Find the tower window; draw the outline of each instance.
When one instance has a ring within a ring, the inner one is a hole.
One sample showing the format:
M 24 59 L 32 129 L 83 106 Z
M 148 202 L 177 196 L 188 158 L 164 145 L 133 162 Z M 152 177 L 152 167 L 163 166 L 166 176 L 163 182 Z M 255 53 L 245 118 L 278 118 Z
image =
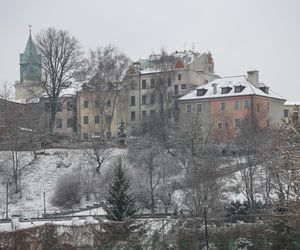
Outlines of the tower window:
M 178 81 L 181 81 L 182 77 L 181 74 L 178 74 Z

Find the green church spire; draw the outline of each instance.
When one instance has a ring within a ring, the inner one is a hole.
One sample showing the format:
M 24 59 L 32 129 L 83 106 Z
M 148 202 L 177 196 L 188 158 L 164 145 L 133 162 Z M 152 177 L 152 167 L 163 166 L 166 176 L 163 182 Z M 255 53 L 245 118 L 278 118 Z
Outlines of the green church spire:
M 30 27 L 29 32 L 29 37 L 27 41 L 26 47 L 23 54 L 22 52 L 20 55 L 20 83 L 27 82 L 40 82 L 41 78 L 41 57 L 37 52 L 37 50 L 33 41 L 31 34 L 31 26 L 28 27 Z

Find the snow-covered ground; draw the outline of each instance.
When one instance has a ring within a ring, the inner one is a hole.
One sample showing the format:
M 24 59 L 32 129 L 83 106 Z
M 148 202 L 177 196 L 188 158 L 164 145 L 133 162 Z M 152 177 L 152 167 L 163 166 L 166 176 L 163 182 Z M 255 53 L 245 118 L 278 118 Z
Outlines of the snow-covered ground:
M 13 215 L 20 215 L 27 218 L 38 217 L 42 217 L 44 210 L 44 197 L 43 193 L 45 193 L 46 209 L 47 213 L 53 213 L 61 211 L 61 208 L 53 206 L 51 200 L 54 194 L 56 183 L 59 177 L 67 173 L 71 173 L 75 171 L 83 176 L 88 169 L 95 168 L 90 162 L 88 157 L 83 150 L 65 149 L 50 149 L 45 151 L 46 154 L 39 155 L 37 160 L 22 180 L 22 196 L 20 199 L 17 194 L 9 197 L 9 218 Z M 240 178 L 239 172 L 237 172 L 228 177 L 226 184 L 226 191 L 224 194 L 227 201 L 234 200 L 244 200 L 245 198 L 243 194 L 237 188 Z M 5 180 L 4 176 L 0 176 L 0 219 L 5 218 L 5 196 L 6 192 L 5 187 Z M 109 159 L 104 164 L 102 168 L 102 174 L 106 171 L 116 156 L 125 154 L 127 149 L 114 149 Z M 95 208 L 89 211 L 76 212 L 72 215 L 77 216 L 82 215 L 87 216 L 96 214 L 97 216 L 104 213 L 101 208 Z M 176 191 L 173 197 L 179 209 L 180 208 L 185 208 L 182 191 Z M 93 200 L 87 201 L 83 200 L 78 207 L 83 208 L 88 205 L 92 205 L 97 201 Z M 3 154 L 7 154 L 7 152 L 0 152 L 0 158 L 4 159 Z M 163 212 L 165 209 L 158 207 L 157 212 Z M 26 152 L 25 157 L 30 158 L 30 152 Z M 172 208 L 168 211 L 172 212 Z
M 43 193 L 45 192 L 46 209 L 48 214 L 60 211 L 62 209 L 52 205 L 51 200 L 53 196 L 57 179 L 64 174 L 80 169 L 79 173 L 84 174 L 88 169 L 93 167 L 89 161 L 83 150 L 78 150 L 52 149 L 50 150 L 45 150 L 46 154 L 40 155 L 29 171 L 24 176 L 22 179 L 22 196 L 20 199 L 18 194 L 9 197 L 9 216 L 14 215 L 21 215 L 25 217 L 41 217 L 44 207 L 44 197 Z M 0 175 L 0 219 L 5 217 L 5 202 L 6 192 L 5 177 Z M 103 171 L 115 157 L 118 155 L 123 155 L 126 151 L 123 149 L 114 149 L 109 159 L 103 164 Z M 86 205 L 91 205 L 96 202 L 92 200 L 89 202 L 83 201 L 80 207 L 86 207 Z M 25 152 L 24 160 L 31 157 L 29 152 Z M 7 152 L 0 152 L 0 156 L 7 154 Z

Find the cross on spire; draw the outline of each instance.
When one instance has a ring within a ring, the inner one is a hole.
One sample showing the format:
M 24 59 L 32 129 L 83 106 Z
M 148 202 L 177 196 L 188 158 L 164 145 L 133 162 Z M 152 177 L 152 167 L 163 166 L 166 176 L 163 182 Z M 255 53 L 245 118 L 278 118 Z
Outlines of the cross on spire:
M 31 31 L 32 25 L 30 24 L 28 25 L 30 34 L 31 36 Z

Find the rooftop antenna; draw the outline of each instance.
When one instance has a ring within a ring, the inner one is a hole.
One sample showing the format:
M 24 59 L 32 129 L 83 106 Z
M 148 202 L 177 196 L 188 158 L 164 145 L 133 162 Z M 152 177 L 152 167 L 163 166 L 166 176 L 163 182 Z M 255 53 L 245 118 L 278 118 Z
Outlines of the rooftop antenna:
M 186 41 L 184 44 L 184 53 L 186 50 Z
M 193 41 L 192 46 L 192 50 L 194 53 L 195 44 Z

